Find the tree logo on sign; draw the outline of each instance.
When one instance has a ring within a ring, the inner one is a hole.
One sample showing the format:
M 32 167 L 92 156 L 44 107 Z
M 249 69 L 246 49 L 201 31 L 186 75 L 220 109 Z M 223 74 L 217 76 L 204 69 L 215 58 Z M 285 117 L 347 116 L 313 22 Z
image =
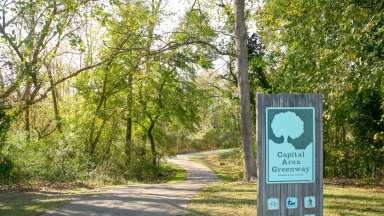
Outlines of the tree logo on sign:
M 295 139 L 301 136 L 304 132 L 304 121 L 297 115 L 293 112 L 289 111 L 281 113 L 275 115 L 271 123 L 271 126 L 273 134 L 277 137 L 283 137 L 283 144 L 288 144 L 288 143 L 294 146 L 293 144 L 288 142 L 288 138 L 293 139 Z

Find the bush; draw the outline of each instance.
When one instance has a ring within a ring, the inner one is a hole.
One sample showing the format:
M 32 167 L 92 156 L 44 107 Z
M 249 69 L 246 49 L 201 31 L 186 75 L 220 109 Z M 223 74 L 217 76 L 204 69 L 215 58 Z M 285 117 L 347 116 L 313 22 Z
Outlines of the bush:
M 7 158 L 3 156 L 0 156 L 0 182 L 2 182 L 9 181 L 13 167 L 13 165 L 12 161 Z

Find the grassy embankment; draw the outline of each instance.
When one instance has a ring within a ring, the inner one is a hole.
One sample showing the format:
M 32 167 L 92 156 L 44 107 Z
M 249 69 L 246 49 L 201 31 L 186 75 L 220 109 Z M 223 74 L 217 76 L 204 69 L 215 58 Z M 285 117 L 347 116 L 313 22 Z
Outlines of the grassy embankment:
M 236 150 L 231 152 L 197 156 L 193 159 L 205 164 L 215 171 L 222 180 L 222 182 L 213 184 L 208 186 L 193 199 L 188 205 L 189 215 L 219 215 L 223 216 L 228 215 L 240 215 L 245 216 L 250 215 L 256 215 L 256 208 L 257 188 L 255 184 L 243 183 L 241 180 L 242 161 L 240 151 Z M 384 189 L 381 187 L 370 187 L 342 186 L 327 184 L 324 187 L 324 215 L 329 216 L 380 216 L 384 215 Z
M 42 214 L 48 210 L 56 208 L 71 201 L 71 200 L 79 197 L 97 193 L 107 190 L 114 185 L 108 184 L 103 185 L 99 182 L 96 184 L 92 183 L 89 185 L 81 183 L 82 184 L 63 184 L 59 187 L 49 187 L 33 185 L 27 186 L 20 186 L 14 189 L 6 191 L 0 191 L 0 215 L 15 216 L 33 216 Z M 169 164 L 165 164 L 162 166 L 161 177 L 154 182 L 147 182 L 150 183 L 176 183 L 185 180 L 186 176 L 186 171 L 183 169 L 174 165 Z

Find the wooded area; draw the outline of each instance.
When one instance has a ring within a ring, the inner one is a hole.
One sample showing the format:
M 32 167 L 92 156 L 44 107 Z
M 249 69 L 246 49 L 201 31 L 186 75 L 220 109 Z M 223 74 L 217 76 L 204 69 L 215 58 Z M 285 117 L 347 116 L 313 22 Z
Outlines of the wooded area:
M 312 92 L 324 94 L 324 177 L 376 179 L 384 177 L 384 2 L 377 0 L 368 1 L 352 0 L 335 1 L 267 0 L 263 1 L 199 0 L 183 2 L 185 9 L 172 7 L 172 1 L 160 0 L 0 0 L 0 176 L 2 184 L 29 181 L 68 182 L 95 179 L 119 183 L 129 180 L 141 181 L 155 179 L 162 175 L 159 168 L 166 157 L 179 153 L 224 148 L 243 147 L 247 180 L 257 177 L 255 166 L 255 93 Z M 173 21 L 176 11 L 182 15 Z

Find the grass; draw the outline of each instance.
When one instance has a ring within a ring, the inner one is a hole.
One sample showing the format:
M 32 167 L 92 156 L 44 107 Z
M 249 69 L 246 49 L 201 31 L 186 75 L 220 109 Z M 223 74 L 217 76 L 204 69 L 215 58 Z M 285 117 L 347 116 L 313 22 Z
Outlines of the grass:
M 346 187 L 330 186 L 326 185 L 324 188 L 324 215 L 331 216 L 380 216 L 384 215 L 384 191 L 377 188 L 368 189 L 366 188 Z
M 78 187 L 61 190 L 49 189 L 46 188 L 42 189 L 26 189 L 3 192 L 0 193 L 0 215 L 13 216 L 34 216 L 42 214 L 48 210 L 56 208 L 71 201 L 72 199 L 109 189 L 110 185 L 105 186 L 97 185 L 96 188 L 90 187 L 83 185 L 86 187 Z M 172 164 L 163 164 L 160 171 L 161 175 L 159 179 L 155 182 L 150 183 L 176 183 L 186 180 L 186 171 L 180 167 Z
M 206 187 L 203 191 L 199 193 L 192 199 L 188 205 L 188 215 L 218 215 L 222 216 L 231 215 L 239 215 L 243 216 L 248 215 L 256 215 L 256 186 L 251 184 L 244 184 L 240 182 L 223 182 L 221 183 L 212 184 Z
M 222 181 L 228 182 L 237 181 L 241 180 L 243 175 L 242 172 L 243 169 L 242 164 L 242 155 L 240 149 L 233 149 L 233 151 L 216 153 L 210 154 L 201 154 L 191 157 L 192 160 L 202 163 L 212 169 L 218 176 Z
M 162 178 L 159 179 L 161 180 L 155 183 L 176 183 L 181 182 L 185 180 L 187 176 L 187 171 L 182 168 L 174 164 L 167 163 L 163 165 L 162 166 L 161 171 L 162 175 Z
M 223 181 L 219 183 L 212 184 L 208 186 L 201 192 L 196 195 L 188 204 L 189 216 L 204 215 L 208 216 L 212 215 L 245 215 L 256 215 L 257 189 L 256 184 L 252 183 L 244 183 L 240 181 L 242 167 L 241 166 L 241 153 L 237 150 L 229 153 L 211 155 L 195 157 L 194 160 L 202 162 L 212 168 L 219 176 Z M 349 186 L 344 187 L 336 185 L 324 185 L 324 216 L 380 216 L 384 215 L 384 192 L 383 188 L 377 187 L 365 188 Z

